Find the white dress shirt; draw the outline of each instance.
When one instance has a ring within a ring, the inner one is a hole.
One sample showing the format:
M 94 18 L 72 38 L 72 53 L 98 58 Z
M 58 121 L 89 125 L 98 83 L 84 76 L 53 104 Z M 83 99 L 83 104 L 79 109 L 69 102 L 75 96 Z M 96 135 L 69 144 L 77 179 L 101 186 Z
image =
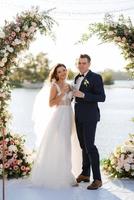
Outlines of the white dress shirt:
M 78 78 L 75 85 L 75 89 L 78 90 L 79 90 L 82 82 L 85 76 L 86 76 L 89 71 L 88 69 L 88 71 L 84 73 L 84 77 L 83 76 Z

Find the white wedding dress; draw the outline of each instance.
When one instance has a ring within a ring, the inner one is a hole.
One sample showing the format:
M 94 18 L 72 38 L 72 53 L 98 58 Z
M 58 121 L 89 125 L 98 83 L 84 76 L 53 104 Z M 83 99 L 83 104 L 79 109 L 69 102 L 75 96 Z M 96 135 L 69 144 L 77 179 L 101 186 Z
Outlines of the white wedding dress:
M 71 105 L 71 93 L 66 93 L 62 99 L 60 103 L 60 105 L 56 106 L 55 110 L 52 115 L 45 129 L 38 152 L 37 151 L 37 156 L 35 160 L 31 175 L 31 180 L 33 185 L 53 188 L 58 188 L 71 186 L 75 184 L 76 182 L 74 177 L 72 173 L 71 154 L 71 137 L 72 129 L 73 117 L 73 113 Z M 57 89 L 58 95 L 62 94 L 61 93 L 60 87 L 55 83 L 54 83 Z

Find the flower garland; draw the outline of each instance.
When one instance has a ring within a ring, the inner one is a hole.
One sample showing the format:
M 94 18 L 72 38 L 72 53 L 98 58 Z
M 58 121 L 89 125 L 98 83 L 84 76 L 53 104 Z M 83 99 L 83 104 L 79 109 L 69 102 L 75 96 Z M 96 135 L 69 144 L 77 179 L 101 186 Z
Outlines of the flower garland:
M 102 40 L 102 42 L 113 42 L 121 48 L 122 52 L 123 55 L 128 64 L 127 63 L 126 68 L 133 76 L 134 74 L 134 27 L 132 23 L 130 18 L 126 19 L 125 19 L 123 15 L 120 15 L 118 21 L 114 21 L 112 16 L 109 14 L 108 14 L 105 16 L 104 23 L 98 23 L 90 24 L 87 33 L 83 34 L 81 40 L 78 42 L 83 42 L 88 41 L 90 37 L 96 34 L 98 38 Z
M 11 116 L 8 110 L 8 106 L 10 102 L 11 96 L 11 92 L 12 86 L 10 82 L 9 75 L 11 74 L 12 68 L 16 66 L 16 64 L 17 56 L 23 51 L 29 48 L 30 43 L 34 40 L 35 40 L 35 35 L 38 31 L 42 34 L 44 33 L 53 36 L 51 30 L 53 26 L 56 22 L 44 12 L 39 12 L 39 8 L 31 8 L 33 9 L 20 13 L 22 14 L 17 14 L 15 20 L 11 22 L 5 21 L 5 26 L 0 28 L 0 139 L 1 137 L 0 141 L 3 139 L 1 138 L 4 129 L 6 133 L 7 134 L 6 139 L 11 137 L 8 128 L 8 124 L 11 118 Z M 1 157 L 2 153 L 0 153 Z M 21 152 L 21 147 L 20 150 Z M 10 178 L 10 173 L 9 176 Z
M 103 160 L 102 163 L 103 170 L 104 170 L 106 174 L 112 177 L 123 178 L 134 178 L 134 135 L 129 135 L 129 136 L 128 140 L 125 141 L 123 145 L 117 147 L 113 153 L 109 156 L 109 158 Z
M 5 170 L 5 174 L 8 179 L 12 178 L 16 178 L 23 177 L 29 175 L 31 170 L 33 161 L 32 152 L 29 150 L 24 146 L 25 140 L 23 137 L 16 134 L 12 134 L 8 133 L 5 138 L 4 144 L 5 148 L 5 165 L 4 163 Z M 3 168 L 2 161 L 2 145 L 3 139 L 0 135 L 0 177 L 2 177 Z

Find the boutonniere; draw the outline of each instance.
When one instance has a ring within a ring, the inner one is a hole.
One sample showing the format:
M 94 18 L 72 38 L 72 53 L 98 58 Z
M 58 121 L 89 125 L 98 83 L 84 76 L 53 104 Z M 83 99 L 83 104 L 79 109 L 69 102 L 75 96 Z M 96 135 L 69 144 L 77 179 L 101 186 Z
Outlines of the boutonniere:
M 89 86 L 89 82 L 86 78 L 84 81 L 84 84 L 86 87 Z

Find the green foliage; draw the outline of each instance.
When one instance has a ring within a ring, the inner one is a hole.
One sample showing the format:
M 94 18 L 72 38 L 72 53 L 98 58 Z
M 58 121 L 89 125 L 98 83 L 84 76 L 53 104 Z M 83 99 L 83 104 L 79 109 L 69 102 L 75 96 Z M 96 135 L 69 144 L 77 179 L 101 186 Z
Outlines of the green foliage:
M 131 18 L 125 19 L 123 15 L 120 15 L 118 21 L 114 21 L 112 16 L 109 14 L 108 13 L 105 17 L 104 22 L 102 23 L 98 23 L 90 24 L 88 30 L 88 32 L 83 34 L 81 39 L 80 42 L 85 42 L 89 40 L 89 38 L 95 35 L 100 39 L 101 39 L 103 43 L 106 42 L 113 42 L 117 45 L 118 45 L 121 50 L 121 52 L 126 60 L 127 60 L 128 64 L 127 63 L 126 68 L 133 76 L 134 74 L 134 27 L 130 19 Z

